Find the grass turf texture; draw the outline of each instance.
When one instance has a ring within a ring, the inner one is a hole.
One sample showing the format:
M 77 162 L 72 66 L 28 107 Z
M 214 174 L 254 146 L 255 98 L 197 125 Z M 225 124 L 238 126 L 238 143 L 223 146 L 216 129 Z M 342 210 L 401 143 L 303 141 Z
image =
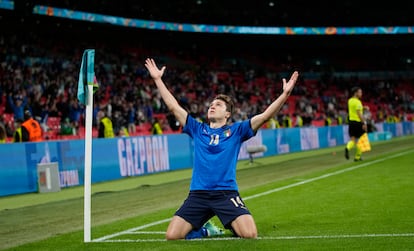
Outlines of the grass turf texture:
M 414 250 L 414 206 L 412 202 L 414 173 L 414 136 L 373 143 L 372 151 L 363 155 L 364 162 L 346 161 L 343 155 L 344 146 L 256 159 L 252 165 L 247 161 L 239 161 L 238 180 L 241 194 L 256 220 L 260 239 L 254 240 L 227 239 L 230 234 L 215 240 L 165 242 L 163 233 L 168 225 L 168 220 L 187 195 L 191 170 L 172 172 L 132 178 L 92 185 L 92 240 L 162 220 L 167 220 L 163 223 L 141 229 L 139 233 L 132 232 L 107 240 L 112 242 L 101 242 L 83 243 L 83 187 L 68 188 L 56 193 L 19 195 L 0 198 L 0 249 L 23 250 L 206 250 L 268 250 Z M 280 191 L 254 197 L 272 189 L 281 189 Z M 218 219 L 214 218 L 215 223 L 220 225 Z M 332 151 L 340 152 L 333 156 Z

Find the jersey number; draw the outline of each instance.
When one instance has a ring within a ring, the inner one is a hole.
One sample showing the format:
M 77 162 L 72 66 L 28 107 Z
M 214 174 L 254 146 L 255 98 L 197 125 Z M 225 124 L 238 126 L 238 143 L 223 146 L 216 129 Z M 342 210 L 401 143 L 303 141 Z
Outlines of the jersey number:
M 219 135 L 215 134 L 213 134 L 212 136 L 211 134 L 211 138 L 209 144 L 210 145 L 218 145 L 219 141 Z
M 232 198 L 230 199 L 231 201 L 234 205 L 236 207 L 246 208 L 243 202 L 238 195 L 236 198 Z

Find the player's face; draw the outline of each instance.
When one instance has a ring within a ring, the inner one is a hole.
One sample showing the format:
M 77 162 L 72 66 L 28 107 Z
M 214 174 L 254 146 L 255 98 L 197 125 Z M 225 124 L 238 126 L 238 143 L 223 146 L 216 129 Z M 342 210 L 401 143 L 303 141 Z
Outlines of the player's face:
M 362 96 L 362 89 L 359 89 L 356 94 L 358 95 L 356 96 L 360 99 Z
M 229 115 L 229 113 L 227 110 L 226 103 L 222 100 L 218 99 L 214 99 L 210 104 L 208 111 L 208 119 L 211 121 L 225 119 L 227 119 Z

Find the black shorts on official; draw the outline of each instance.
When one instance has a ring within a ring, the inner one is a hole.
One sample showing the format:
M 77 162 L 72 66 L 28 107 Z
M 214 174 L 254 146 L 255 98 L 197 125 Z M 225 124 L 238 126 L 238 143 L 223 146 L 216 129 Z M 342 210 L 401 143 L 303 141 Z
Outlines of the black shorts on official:
M 238 191 L 212 191 L 198 190 L 196 191 L 190 191 L 189 195 L 180 208 L 176 211 L 175 215 L 180 216 L 192 225 L 194 229 L 199 229 L 211 218 L 216 215 L 226 229 L 231 229 L 231 224 L 239 215 L 251 214 L 240 197 Z
M 358 138 L 362 136 L 365 131 L 363 129 L 363 124 L 362 122 L 354 121 L 349 121 L 349 126 L 348 128 L 349 136 L 352 137 Z

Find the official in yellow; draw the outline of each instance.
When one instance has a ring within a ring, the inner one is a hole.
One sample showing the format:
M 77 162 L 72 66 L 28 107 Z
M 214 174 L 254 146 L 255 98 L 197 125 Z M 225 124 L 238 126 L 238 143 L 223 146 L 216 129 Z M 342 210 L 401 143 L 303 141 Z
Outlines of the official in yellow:
M 97 118 L 99 122 L 98 127 L 98 138 L 114 138 L 115 136 L 112 121 L 106 114 L 107 113 L 102 110 L 98 112 Z
M 349 152 L 355 147 L 356 149 L 355 154 L 354 161 L 361 161 L 362 159 L 361 157 L 362 153 L 361 149 L 358 147 L 357 143 L 360 137 L 366 132 L 367 128 L 366 122 L 363 116 L 363 106 L 361 101 L 362 93 L 362 89 L 359 87 L 354 87 L 351 91 L 353 96 L 348 100 L 348 124 L 349 126 L 348 131 L 350 139 L 347 144 L 345 150 L 345 158 L 349 160 Z

